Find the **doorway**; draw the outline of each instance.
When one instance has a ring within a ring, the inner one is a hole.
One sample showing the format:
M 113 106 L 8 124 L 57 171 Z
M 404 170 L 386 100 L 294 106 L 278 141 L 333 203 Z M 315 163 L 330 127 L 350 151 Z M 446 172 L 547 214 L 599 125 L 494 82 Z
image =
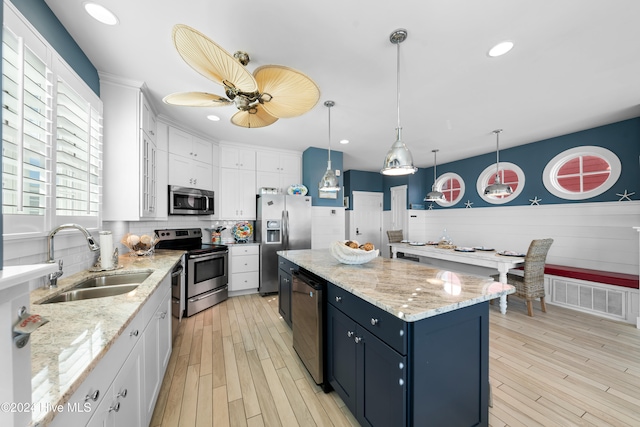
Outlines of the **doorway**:
M 369 242 L 374 244 L 375 248 L 380 249 L 382 242 L 382 214 L 383 194 L 376 192 L 368 192 L 352 191 L 353 200 L 352 227 L 350 227 L 350 239 L 357 241 L 361 244 Z
M 390 230 L 403 230 L 404 236 L 408 235 L 407 228 L 407 187 L 406 185 L 391 187 L 391 219 Z

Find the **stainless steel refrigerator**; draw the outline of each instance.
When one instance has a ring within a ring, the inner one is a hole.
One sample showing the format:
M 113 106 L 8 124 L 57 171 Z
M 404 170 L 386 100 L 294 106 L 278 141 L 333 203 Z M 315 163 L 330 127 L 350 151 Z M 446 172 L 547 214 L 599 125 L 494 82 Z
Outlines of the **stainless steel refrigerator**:
M 264 295 L 278 292 L 278 262 L 276 252 L 282 250 L 311 249 L 311 196 L 272 194 L 259 194 L 257 198 L 257 205 L 256 238 L 260 244 L 260 275 L 259 294 Z

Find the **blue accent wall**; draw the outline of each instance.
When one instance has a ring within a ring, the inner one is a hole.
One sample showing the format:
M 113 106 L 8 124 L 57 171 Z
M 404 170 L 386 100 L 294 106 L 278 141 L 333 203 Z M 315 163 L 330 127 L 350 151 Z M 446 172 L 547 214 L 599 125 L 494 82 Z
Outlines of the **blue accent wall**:
M 633 199 L 637 200 L 640 193 L 640 117 L 574 133 L 507 149 L 500 150 L 500 161 L 514 163 L 521 168 L 525 175 L 526 182 L 522 193 L 513 200 L 501 205 L 490 204 L 479 196 L 476 189 L 477 178 L 485 168 L 495 163 L 495 152 L 458 161 L 439 165 L 437 171 L 438 175 L 450 172 L 458 174 L 465 182 L 466 189 L 462 200 L 452 207 L 444 208 L 433 202 L 433 209 L 442 209 L 465 208 L 465 202 L 472 202 L 472 208 L 526 205 L 530 204 L 529 199 L 536 197 L 542 200 L 541 204 L 560 204 L 616 201 L 621 198 L 615 194 L 626 191 L 637 193 Z M 549 192 L 544 185 L 542 174 L 548 162 L 563 151 L 580 146 L 598 146 L 606 148 L 616 154 L 620 160 L 622 169 L 619 179 L 610 189 L 599 195 L 585 200 L 570 200 L 562 199 Z M 383 176 L 382 186 L 372 190 L 370 185 L 359 180 L 351 180 L 348 191 L 384 191 L 384 210 L 390 210 L 390 187 L 408 184 L 408 207 L 412 204 L 428 204 L 422 200 L 431 187 L 433 179 L 433 168 L 420 169 L 413 175 L 398 177 Z M 350 175 L 359 171 L 346 171 Z
M 369 172 L 363 171 L 352 170 L 344 172 L 344 196 L 349 197 L 349 205 L 346 209 L 353 210 L 353 200 L 352 189 L 358 191 L 381 192 L 383 187 L 383 178 L 384 176 L 376 172 Z
M 312 198 L 312 206 L 326 206 L 339 207 L 343 206 L 343 201 L 344 191 L 339 191 L 336 199 L 323 199 L 319 198 L 318 184 L 327 168 L 328 150 L 312 147 L 310 147 L 303 152 L 302 161 L 302 170 L 303 184 L 309 189 L 308 193 Z M 332 169 L 343 171 L 343 152 L 331 150 L 331 155 Z M 344 172 L 337 177 L 341 188 L 344 184 Z
M 99 97 L 99 77 L 96 69 L 88 58 L 48 6 L 44 0 L 10 0 L 16 7 L 29 21 L 35 28 L 86 83 Z M 81 9 L 77 13 L 84 13 Z

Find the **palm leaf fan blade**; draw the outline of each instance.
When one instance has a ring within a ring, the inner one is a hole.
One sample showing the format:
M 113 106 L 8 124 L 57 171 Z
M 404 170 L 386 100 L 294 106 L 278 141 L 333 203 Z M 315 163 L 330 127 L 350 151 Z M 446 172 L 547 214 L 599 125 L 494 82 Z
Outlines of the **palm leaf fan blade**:
M 296 70 L 284 66 L 274 65 L 258 67 L 254 72 L 255 81 L 257 81 L 260 93 L 271 95 L 270 101 L 267 96 L 263 96 L 264 104 L 262 105 L 267 112 L 274 117 L 283 118 L 289 118 L 299 116 L 307 112 L 313 108 L 319 100 L 320 94 L 318 86 L 306 75 Z
M 239 111 L 231 117 L 231 122 L 235 125 L 248 128 L 256 128 L 268 126 L 276 122 L 278 118 L 271 115 L 264 110 L 261 106 L 256 106 L 256 113 L 250 113 L 247 111 Z
M 217 83 L 223 85 L 224 80 L 232 83 L 235 87 L 244 92 L 253 92 L 257 90 L 257 83 L 253 77 L 232 55 L 200 32 L 186 25 L 178 24 L 173 28 L 173 41 L 178 52 L 185 62 L 200 74 Z
M 196 107 L 212 107 L 225 106 L 231 104 L 231 101 L 218 95 L 201 92 L 181 92 L 171 94 L 163 98 L 163 102 L 172 105 Z

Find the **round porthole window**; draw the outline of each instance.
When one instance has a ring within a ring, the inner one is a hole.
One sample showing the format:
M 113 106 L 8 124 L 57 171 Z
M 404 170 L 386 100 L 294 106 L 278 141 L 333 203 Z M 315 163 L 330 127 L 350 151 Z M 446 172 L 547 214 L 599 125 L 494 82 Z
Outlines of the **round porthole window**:
M 500 166 L 499 175 L 502 183 L 510 186 L 512 190 L 512 194 L 505 196 L 491 197 L 484 195 L 484 189 L 495 182 L 496 168 L 495 164 L 489 166 L 484 170 L 480 174 L 477 181 L 477 191 L 481 198 L 491 204 L 504 204 L 516 198 L 523 190 L 525 183 L 525 178 L 524 173 L 520 167 L 512 163 L 506 162 L 500 162 Z
M 543 182 L 548 191 L 558 197 L 569 200 L 582 200 L 596 196 L 611 188 L 618 179 L 621 172 L 621 164 L 619 158 L 612 152 L 606 148 L 594 146 L 584 146 L 567 150 L 557 155 L 548 163 L 543 172 Z
M 455 205 L 457 203 L 461 200 L 465 192 L 465 184 L 463 179 L 456 173 L 449 172 L 440 176 L 436 181 L 436 189 L 444 194 L 445 201 L 441 202 L 435 202 L 440 206 L 446 207 Z

